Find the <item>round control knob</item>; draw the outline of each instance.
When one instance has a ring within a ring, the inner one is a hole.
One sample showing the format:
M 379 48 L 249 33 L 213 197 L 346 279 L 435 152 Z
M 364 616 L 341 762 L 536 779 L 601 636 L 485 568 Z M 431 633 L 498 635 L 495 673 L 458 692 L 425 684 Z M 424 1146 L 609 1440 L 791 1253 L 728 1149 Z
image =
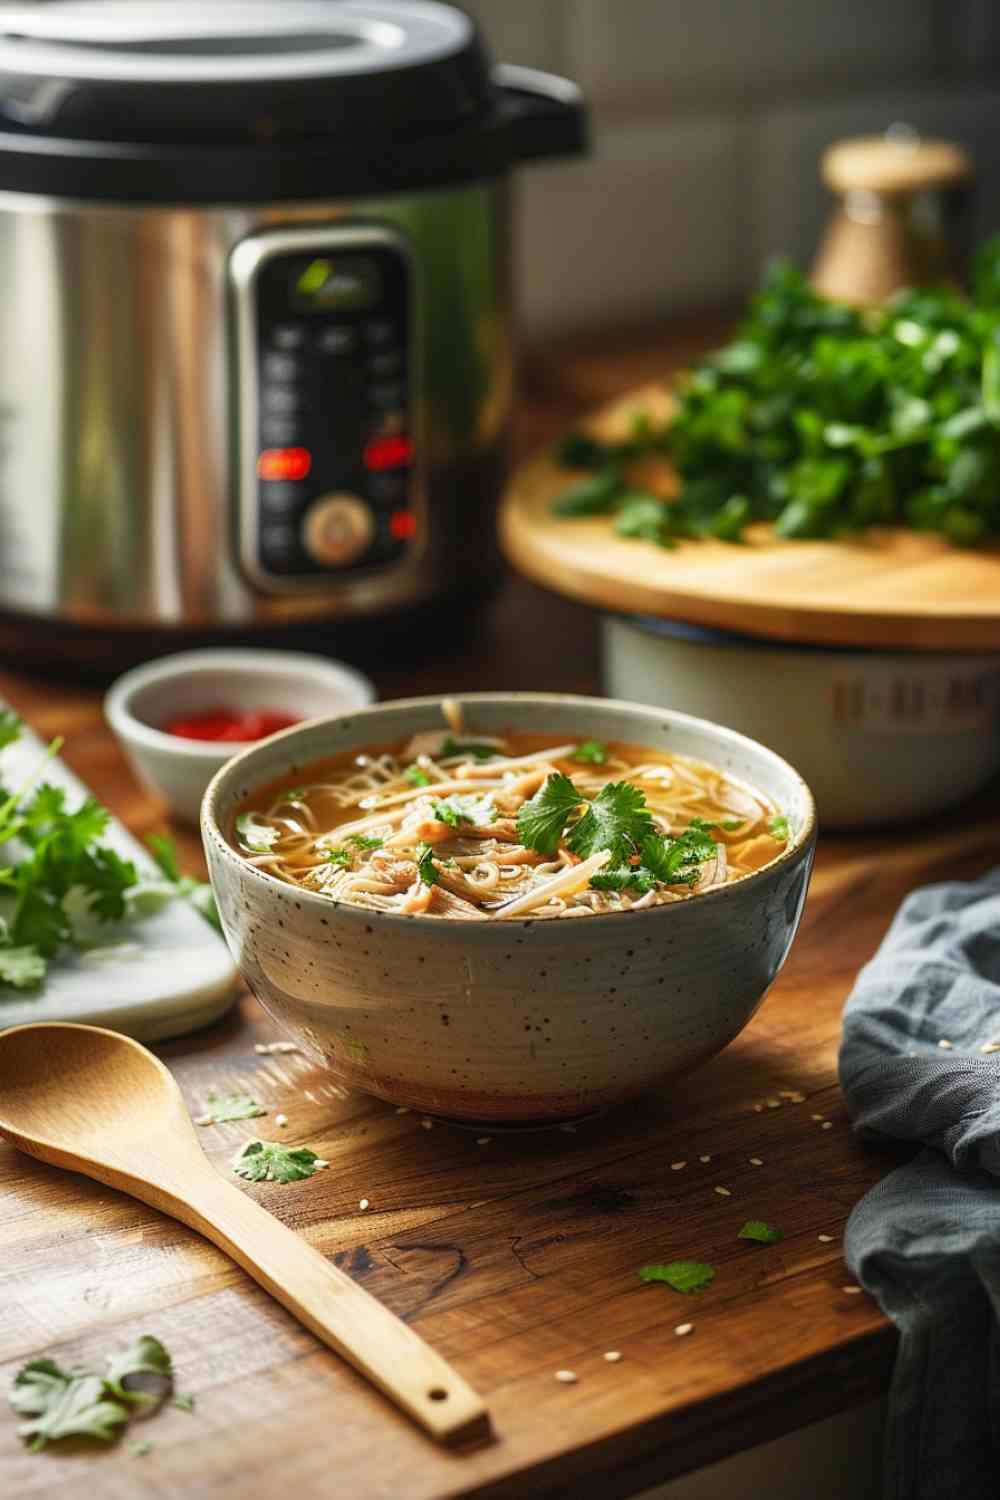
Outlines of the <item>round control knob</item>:
M 323 495 L 307 511 L 302 524 L 302 538 L 304 547 L 314 561 L 330 566 L 345 566 L 357 560 L 369 548 L 374 536 L 374 521 L 370 508 L 356 495 L 346 492 Z

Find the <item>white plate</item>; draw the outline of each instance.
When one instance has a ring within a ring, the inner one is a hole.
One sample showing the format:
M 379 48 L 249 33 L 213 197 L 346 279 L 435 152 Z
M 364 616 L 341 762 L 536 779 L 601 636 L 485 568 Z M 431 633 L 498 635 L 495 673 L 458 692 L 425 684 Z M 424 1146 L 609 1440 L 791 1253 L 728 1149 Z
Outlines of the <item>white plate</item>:
M 177 898 L 142 920 L 110 925 L 102 933 L 107 946 L 90 954 L 72 951 L 53 959 L 41 989 L 33 991 L 0 990 L 0 1029 L 33 1021 L 63 1020 L 107 1026 L 144 1041 L 158 1041 L 206 1025 L 224 1012 L 235 996 L 239 977 L 223 939 L 185 900 Z M 36 782 L 45 781 L 66 791 L 71 808 L 83 801 L 90 791 L 58 758 L 44 759 L 44 744 L 25 726 L 18 741 L 0 752 L 0 769 L 6 789 L 18 789 L 37 770 Z M 113 818 L 102 841 L 154 879 L 160 875 L 148 851 Z M 129 945 L 115 952 L 114 944 Z

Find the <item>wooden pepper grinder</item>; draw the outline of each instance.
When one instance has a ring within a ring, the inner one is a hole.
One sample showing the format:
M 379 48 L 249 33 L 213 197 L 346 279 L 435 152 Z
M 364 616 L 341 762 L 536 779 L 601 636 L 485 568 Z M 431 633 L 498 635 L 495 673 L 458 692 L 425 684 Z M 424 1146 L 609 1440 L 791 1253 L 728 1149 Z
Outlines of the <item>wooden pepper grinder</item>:
M 829 224 L 812 268 L 811 280 L 816 289 L 833 299 L 859 304 L 877 304 L 901 286 L 957 280 L 973 172 L 970 157 L 961 146 L 947 141 L 923 139 L 907 127 L 895 126 L 884 135 L 841 140 L 826 150 L 821 161 L 822 180 L 842 199 Z

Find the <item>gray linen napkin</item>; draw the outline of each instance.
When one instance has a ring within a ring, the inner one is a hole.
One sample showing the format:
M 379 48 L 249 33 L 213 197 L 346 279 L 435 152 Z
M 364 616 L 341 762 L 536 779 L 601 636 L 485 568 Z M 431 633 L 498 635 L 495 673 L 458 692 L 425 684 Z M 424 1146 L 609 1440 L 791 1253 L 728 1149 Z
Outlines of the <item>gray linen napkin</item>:
M 840 1061 L 841 1084 L 857 1129 L 869 1135 L 921 1143 L 928 1148 L 883 1180 L 857 1205 L 847 1225 L 844 1254 L 853 1273 L 899 1327 L 900 1341 L 890 1400 L 885 1482 L 886 1500 L 999 1500 L 1000 1480 L 1000 1056 L 981 1048 L 1000 1037 L 1000 868 L 977 882 L 936 885 L 907 897 L 874 959 L 862 970 L 846 1007 Z

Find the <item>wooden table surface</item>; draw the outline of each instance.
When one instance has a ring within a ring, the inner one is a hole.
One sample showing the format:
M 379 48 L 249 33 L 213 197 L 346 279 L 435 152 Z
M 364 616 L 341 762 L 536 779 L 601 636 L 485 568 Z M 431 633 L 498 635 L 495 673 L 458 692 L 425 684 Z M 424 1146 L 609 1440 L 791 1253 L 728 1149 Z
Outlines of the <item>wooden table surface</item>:
M 868 1297 L 847 1294 L 839 1241 L 850 1207 L 899 1157 L 856 1142 L 837 1091 L 835 1069 L 841 1007 L 859 965 L 872 954 L 900 898 L 923 880 L 976 874 L 998 858 L 1000 819 L 987 798 L 978 809 L 902 835 L 823 839 L 803 926 L 787 966 L 762 1010 L 736 1042 L 694 1076 L 576 1131 L 500 1134 L 434 1127 L 358 1094 L 344 1097 L 301 1056 L 260 1057 L 252 1044 L 280 1033 L 248 997 L 212 1029 L 160 1048 L 196 1114 L 211 1088 L 237 1085 L 290 1118 L 283 1139 L 314 1146 L 332 1165 L 302 1184 L 242 1186 L 417 1328 L 483 1393 L 492 1410 L 496 1440 L 469 1452 L 440 1451 L 213 1248 L 184 1227 L 101 1185 L 45 1167 L 0 1144 L 0 1385 L 33 1356 L 93 1364 L 143 1331 L 158 1335 L 174 1355 L 179 1389 L 196 1395 L 194 1414 L 166 1409 L 141 1430 L 154 1449 L 139 1459 L 126 1446 L 27 1455 L 6 1406 L 0 1415 L 0 1495 L 201 1500 L 321 1500 L 444 1500 L 451 1497 L 621 1496 L 867 1399 L 884 1389 L 894 1352 L 893 1333 Z M 382 694 L 505 686 L 590 690 L 597 686 L 596 625 L 589 613 L 512 579 L 449 657 L 376 676 Z M 6 674 L 0 686 L 43 734 L 65 734 L 67 761 L 140 834 L 163 826 L 161 809 L 133 783 L 104 727 L 94 691 Z M 550 436 L 571 413 L 651 375 L 705 333 L 698 329 L 639 348 L 580 350 L 528 370 L 521 448 Z M 638 1282 L 639 1266 L 679 1258 L 705 1259 L 718 1269 L 713 1285 L 696 1297 Z M 208 1128 L 202 1136 L 219 1171 L 260 1120 Z M 750 1217 L 780 1225 L 786 1238 L 770 1248 L 738 1240 L 736 1231 Z M 201 859 L 194 837 L 180 837 L 189 869 Z M 575 1385 L 556 1382 L 556 1369 L 576 1371 Z

